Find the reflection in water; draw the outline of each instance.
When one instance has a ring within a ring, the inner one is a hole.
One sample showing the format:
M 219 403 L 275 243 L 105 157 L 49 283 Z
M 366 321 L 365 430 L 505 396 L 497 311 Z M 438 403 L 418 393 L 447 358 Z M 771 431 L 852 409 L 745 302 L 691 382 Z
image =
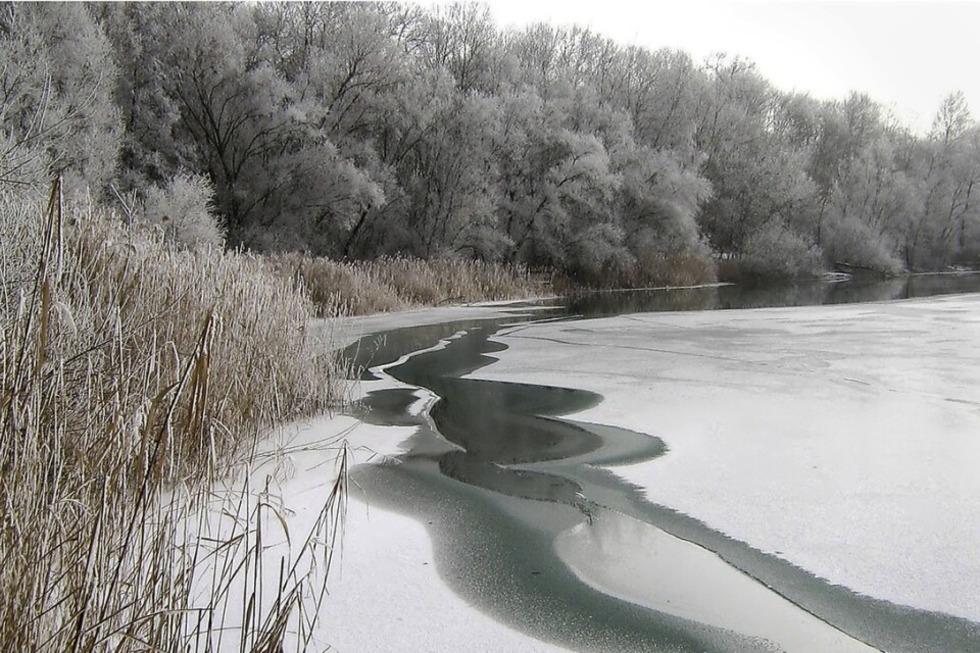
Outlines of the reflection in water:
M 506 347 L 488 339 L 502 324 L 533 319 L 516 317 L 509 320 L 481 321 L 399 330 L 352 348 L 362 366 L 390 363 L 408 351 L 423 349 L 449 337 L 446 347 L 415 355 L 385 371 L 408 386 L 427 388 L 440 398 L 429 412 L 437 433 L 405 410 L 414 399 L 412 388 L 373 392 L 364 402 L 367 418 L 379 423 L 420 426 L 399 466 L 371 466 L 357 471 L 357 482 L 383 491 L 383 503 L 425 517 L 446 553 L 440 564 L 446 581 L 467 598 L 500 619 L 539 636 L 578 650 L 770 651 L 769 644 L 721 629 L 631 605 L 587 588 L 557 561 L 550 543 L 574 526 L 580 530 L 610 512 L 656 527 L 716 553 L 729 564 L 772 587 L 789 600 L 860 639 L 890 651 L 980 651 L 980 626 L 967 621 L 876 601 L 826 583 L 793 566 L 711 530 L 695 520 L 648 501 L 643 492 L 598 466 L 646 460 L 667 453 L 662 440 L 622 429 L 575 422 L 555 417 L 593 407 L 602 397 L 577 390 L 459 378 L 495 361 L 491 354 Z M 943 292 L 950 284 L 902 279 L 875 283 L 816 284 L 764 289 L 722 287 L 639 293 L 602 293 L 569 305 L 568 315 L 590 315 L 653 310 L 680 310 L 863 301 Z M 455 446 L 439 444 L 443 437 Z
M 592 317 L 644 312 L 733 309 L 834 304 L 896 300 L 947 294 L 980 292 L 980 274 L 935 274 L 900 277 L 891 279 L 861 278 L 836 283 L 812 282 L 774 284 L 743 284 L 654 290 L 612 291 L 585 294 L 561 301 L 570 313 Z
M 555 534 L 582 522 L 582 512 L 560 503 L 514 499 L 442 476 L 431 461 L 412 457 L 395 466 L 364 465 L 355 472 L 358 485 L 368 491 L 372 504 L 412 515 L 427 524 L 440 576 L 461 598 L 496 619 L 530 635 L 573 650 L 594 653 L 733 653 L 772 653 L 772 648 L 737 634 L 651 610 L 604 594 L 579 581 L 554 553 Z M 494 650 L 493 643 L 468 641 L 468 633 L 460 632 L 459 650 Z M 433 626 L 445 628 L 440 614 L 432 615 Z
M 457 333 L 470 330 L 491 323 L 530 321 L 533 316 L 521 315 L 505 320 L 465 320 L 397 329 L 380 334 L 373 334 L 365 336 L 341 352 L 342 357 L 350 363 L 352 369 L 356 372 L 355 377 L 364 380 L 374 380 L 378 378 L 368 368 L 391 364 L 405 354 L 430 347 L 442 340 L 450 337 Z M 452 370 L 435 370 L 435 374 L 448 373 Z
M 583 510 L 588 509 L 579 499 L 582 493 L 582 488 L 578 483 L 558 475 L 536 472 L 510 469 L 487 461 L 481 457 L 467 452 L 454 451 L 439 456 L 439 471 L 446 476 L 462 482 L 510 496 L 540 501 L 549 501 L 578 506 Z

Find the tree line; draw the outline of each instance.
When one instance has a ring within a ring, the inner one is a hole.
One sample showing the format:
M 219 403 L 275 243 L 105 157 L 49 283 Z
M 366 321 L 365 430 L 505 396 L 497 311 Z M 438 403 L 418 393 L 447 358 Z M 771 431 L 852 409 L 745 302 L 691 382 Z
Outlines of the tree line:
M 62 172 L 67 183 L 118 205 L 129 218 L 154 224 L 182 242 L 221 243 L 263 252 L 296 251 L 350 261 L 392 255 L 481 259 L 556 269 L 587 282 L 623 283 L 663 260 L 731 258 L 751 273 L 797 276 L 843 265 L 891 273 L 973 266 L 980 255 L 980 211 L 972 195 L 980 174 L 980 133 L 961 93 L 951 93 L 939 108 L 930 133 L 915 135 L 864 94 L 829 102 L 777 89 L 743 58 L 719 55 L 698 63 L 682 51 L 624 46 L 586 29 L 538 24 L 519 30 L 500 30 L 484 5 L 456 4 L 427 9 L 404 3 L 166 3 L 6 4 L 0 11 L 0 184 L 29 187 Z

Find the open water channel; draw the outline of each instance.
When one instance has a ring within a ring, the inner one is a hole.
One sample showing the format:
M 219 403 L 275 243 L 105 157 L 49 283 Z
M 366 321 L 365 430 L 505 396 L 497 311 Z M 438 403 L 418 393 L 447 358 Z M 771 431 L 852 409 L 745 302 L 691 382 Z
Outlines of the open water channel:
M 635 312 L 718 309 L 875 301 L 953 293 L 980 292 L 980 275 L 938 275 L 879 281 L 853 281 L 766 288 L 727 287 L 600 293 L 555 303 L 550 309 L 516 310 L 511 318 L 422 326 L 366 336 L 346 352 L 366 379 L 387 373 L 404 387 L 373 392 L 360 405 L 357 416 L 374 423 L 417 427 L 396 464 L 363 465 L 354 472 L 354 481 L 369 491 L 376 504 L 410 515 L 426 525 L 433 540 L 441 577 L 463 598 L 495 618 L 533 636 L 578 651 L 759 651 L 790 650 L 783 643 L 651 609 L 603 593 L 582 582 L 556 555 L 555 540 L 571 529 L 625 515 L 718 556 L 736 573 L 833 633 L 831 650 L 874 650 L 954 653 L 980 650 L 980 624 L 880 601 L 828 583 L 779 558 L 763 553 L 664 506 L 604 468 L 670 454 L 659 437 L 561 417 L 602 402 L 602 396 L 578 390 L 464 378 L 470 373 L 494 362 L 493 354 L 506 348 L 492 336 L 507 325 L 536 320 L 571 320 Z M 431 398 L 423 412 L 411 411 L 422 392 Z

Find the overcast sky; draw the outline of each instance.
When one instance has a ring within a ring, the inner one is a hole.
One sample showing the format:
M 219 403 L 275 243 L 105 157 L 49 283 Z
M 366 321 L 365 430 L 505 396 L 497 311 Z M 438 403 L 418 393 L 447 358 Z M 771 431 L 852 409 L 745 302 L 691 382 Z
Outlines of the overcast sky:
M 659 2 L 608 0 L 492 0 L 488 1 L 500 27 L 521 26 L 537 21 L 587 26 L 622 43 L 643 45 L 655 49 L 669 46 L 687 51 L 699 62 L 712 53 L 721 51 L 754 59 L 761 73 L 781 89 L 805 91 L 820 99 L 841 99 L 852 90 L 862 91 L 892 110 L 900 120 L 919 132 L 927 131 L 942 99 L 956 89 L 965 93 L 975 117 L 980 117 L 980 1 L 939 2 L 880 0 L 853 1 L 849 0 L 696 0 Z

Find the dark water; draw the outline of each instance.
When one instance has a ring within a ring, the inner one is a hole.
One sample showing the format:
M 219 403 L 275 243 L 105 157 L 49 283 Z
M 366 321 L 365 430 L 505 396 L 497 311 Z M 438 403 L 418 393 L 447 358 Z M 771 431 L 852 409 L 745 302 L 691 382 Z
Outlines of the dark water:
M 772 285 L 729 285 L 661 290 L 616 291 L 589 293 L 560 302 L 569 312 L 591 317 L 625 314 L 626 313 L 801 306 L 898 300 L 949 294 L 980 292 L 980 273 L 919 275 L 889 279 L 860 278 L 834 283 L 791 283 Z
M 440 574 L 462 597 L 498 619 L 539 638 L 581 651 L 768 651 L 767 643 L 657 612 L 606 596 L 581 583 L 555 556 L 551 544 L 557 534 L 580 522 L 601 519 L 605 511 L 616 510 L 707 548 L 812 613 L 861 640 L 888 651 L 980 651 L 980 626 L 972 622 L 873 600 L 829 584 L 796 567 L 707 528 L 703 523 L 647 500 L 642 492 L 599 466 L 670 455 L 661 439 L 621 429 L 560 418 L 601 402 L 597 394 L 561 388 L 459 378 L 494 362 L 493 354 L 506 348 L 490 338 L 504 325 L 523 321 L 657 310 L 690 310 L 871 301 L 980 289 L 980 274 L 967 277 L 923 277 L 875 283 L 818 284 L 770 289 L 725 287 L 648 292 L 616 292 L 575 299 L 553 313 L 404 329 L 365 339 L 349 351 L 363 367 L 396 361 L 404 353 L 425 349 L 448 337 L 445 347 L 416 355 L 385 371 L 411 388 L 426 388 L 440 398 L 430 409 L 431 422 L 408 414 L 407 407 L 416 399 L 411 389 L 383 390 L 367 396 L 359 415 L 376 423 L 418 426 L 398 465 L 364 466 L 354 476 L 373 503 L 411 514 L 427 525 L 435 543 Z
M 861 278 L 835 283 L 816 282 L 770 285 L 728 285 L 652 290 L 630 290 L 593 292 L 541 302 L 534 313 L 522 312 L 519 304 L 513 305 L 512 319 L 496 320 L 497 324 L 548 319 L 589 318 L 647 312 L 689 311 L 798 306 L 886 301 L 965 293 L 980 293 L 980 273 L 916 275 L 891 279 Z M 364 379 L 374 379 L 368 368 L 393 362 L 405 354 L 429 347 L 458 332 L 480 325 L 487 325 L 487 320 L 464 320 L 432 325 L 397 329 L 365 337 L 344 351 L 344 357 L 353 363 Z M 548 310 L 540 310 L 543 304 Z

